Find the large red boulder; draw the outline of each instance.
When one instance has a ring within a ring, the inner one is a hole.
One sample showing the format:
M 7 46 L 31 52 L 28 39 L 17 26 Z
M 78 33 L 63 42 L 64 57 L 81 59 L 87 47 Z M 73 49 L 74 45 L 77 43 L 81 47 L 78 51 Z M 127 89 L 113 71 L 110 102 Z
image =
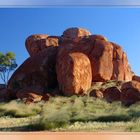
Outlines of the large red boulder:
M 87 55 L 89 55 L 93 48 L 94 44 L 96 40 L 100 40 L 107 41 L 107 40 L 104 36 L 100 35 L 91 35 L 87 36 L 84 36 L 80 38 L 78 38 L 80 39 L 76 42 L 70 38 L 65 37 L 61 36 L 63 37 L 60 37 L 59 42 L 59 46 L 71 49 L 74 51 L 81 52 Z
M 118 80 L 124 80 L 125 77 L 124 76 L 125 73 L 124 68 L 125 66 L 123 62 L 123 53 L 124 53 L 121 47 L 118 45 L 112 42 L 111 43 L 113 46 L 113 69 L 112 78 L 110 79 L 115 80 L 113 79 Z
M 59 85 L 60 91 L 61 89 L 63 93 L 68 96 L 76 94 L 82 94 L 86 91 L 91 87 L 92 76 L 91 69 L 91 65 L 89 60 L 87 56 L 82 53 L 75 53 L 77 52 L 71 53 L 64 53 L 60 51 L 58 54 L 57 61 L 56 69 L 57 73 L 57 77 Z
M 103 94 L 103 96 L 108 102 L 119 101 L 121 100 L 121 90 L 119 88 L 115 87 L 110 87 L 106 89 L 105 90 Z
M 129 105 L 138 101 L 140 101 L 140 82 L 134 81 L 130 81 L 125 83 L 124 83 L 121 88 L 122 93 L 121 96 L 121 100 L 123 104 L 128 105 Z
M 91 63 L 92 71 L 92 81 L 98 82 L 99 80 L 100 82 L 103 81 L 110 80 L 113 72 L 113 65 L 112 61 L 113 55 L 112 56 L 113 52 L 113 47 L 111 43 L 107 41 L 101 40 L 96 39 L 92 47 L 92 49 L 89 55 L 88 54 Z
M 76 27 L 74 28 L 69 28 L 64 31 L 62 37 L 72 40 L 75 42 L 78 42 L 81 38 L 91 35 L 91 33 L 87 30 L 82 28 L 78 28 Z
M 55 87 L 57 84 L 57 79 L 55 67 L 56 63 L 56 57 L 58 48 L 54 47 L 50 47 L 32 57 L 28 58 L 14 73 L 10 79 L 8 83 L 8 89 L 11 89 L 15 91 L 16 92 L 20 89 L 28 87 L 35 87 L 39 88 L 43 93 L 45 89 Z
M 59 39 L 59 46 L 64 47 L 68 47 L 68 46 L 73 48 L 74 46 L 74 48 L 82 45 L 82 47 L 79 48 L 83 49 L 83 45 L 87 50 L 87 45 L 90 45 L 86 42 L 89 42 L 89 38 L 91 35 L 91 33 L 85 29 L 81 28 L 70 28 L 66 29 L 63 33 L 63 34 Z M 86 45 L 84 44 L 85 42 L 86 44 Z
M 59 38 L 60 37 L 54 36 L 49 36 L 45 34 L 34 34 L 36 35 L 32 35 L 27 38 L 25 44 L 27 51 L 29 52 L 30 56 L 34 56 L 35 55 L 39 52 L 49 47 L 56 47 L 58 46 Z
M 126 81 L 130 81 L 132 80 L 133 72 L 132 72 L 128 62 L 127 56 L 126 55 L 122 48 L 122 47 L 115 43 L 111 42 L 111 43 L 113 46 L 113 71 L 111 79 L 113 80 Z
M 123 53 L 123 57 L 124 71 L 124 80 L 127 81 L 131 81 L 134 74 L 131 70 L 131 68 L 128 62 L 127 56 L 126 53 Z

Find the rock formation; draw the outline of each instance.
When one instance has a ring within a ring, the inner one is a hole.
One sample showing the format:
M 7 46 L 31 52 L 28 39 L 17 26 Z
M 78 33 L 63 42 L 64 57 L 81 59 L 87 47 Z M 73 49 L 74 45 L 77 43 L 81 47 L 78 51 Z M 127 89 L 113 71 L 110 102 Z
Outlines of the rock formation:
M 28 88 L 36 88 L 40 93 L 42 95 L 46 93 L 48 89 L 58 87 L 62 94 L 68 96 L 76 94 L 79 95 L 84 94 L 91 86 L 91 82 L 104 82 L 110 80 L 127 81 L 131 81 L 134 74 L 131 70 L 128 62 L 127 57 L 121 46 L 107 40 L 104 36 L 92 34 L 85 29 L 79 28 L 70 28 L 65 30 L 61 36 L 50 36 L 46 34 L 38 34 L 29 36 L 26 40 L 25 44 L 30 56 L 14 73 L 10 79 L 8 83 L 8 88 L 14 94 L 20 95 L 22 90 Z M 108 98 L 112 98 L 110 94 L 115 91 L 114 95 L 115 94 L 119 93 L 118 97 L 114 98 L 115 101 L 119 98 L 120 94 L 117 89 L 108 89 L 106 92 Z M 127 92 L 122 88 L 125 94 Z

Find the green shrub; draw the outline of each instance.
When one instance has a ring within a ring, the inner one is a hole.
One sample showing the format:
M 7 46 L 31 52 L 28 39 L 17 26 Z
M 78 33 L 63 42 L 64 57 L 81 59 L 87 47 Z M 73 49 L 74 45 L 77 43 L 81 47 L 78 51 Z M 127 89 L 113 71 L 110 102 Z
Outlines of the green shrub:
M 15 101 L 12 101 L 8 103 L 1 103 L 0 106 L 0 113 L 1 111 L 0 115 L 3 116 L 3 115 L 7 116 L 18 117 L 27 117 L 36 115 L 40 113 L 41 111 L 41 106 L 38 104 L 33 104 L 27 105 L 22 102 L 18 100 L 13 100 Z

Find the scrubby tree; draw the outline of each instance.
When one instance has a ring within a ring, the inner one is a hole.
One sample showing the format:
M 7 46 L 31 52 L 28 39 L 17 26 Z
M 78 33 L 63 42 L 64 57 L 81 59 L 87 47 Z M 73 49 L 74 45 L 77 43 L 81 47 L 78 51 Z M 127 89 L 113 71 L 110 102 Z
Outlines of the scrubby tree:
M 0 77 L 2 81 L 3 81 L 6 86 L 9 79 L 10 73 L 11 72 L 17 67 L 17 65 L 15 55 L 13 52 L 8 52 L 5 54 L 4 54 L 0 52 Z

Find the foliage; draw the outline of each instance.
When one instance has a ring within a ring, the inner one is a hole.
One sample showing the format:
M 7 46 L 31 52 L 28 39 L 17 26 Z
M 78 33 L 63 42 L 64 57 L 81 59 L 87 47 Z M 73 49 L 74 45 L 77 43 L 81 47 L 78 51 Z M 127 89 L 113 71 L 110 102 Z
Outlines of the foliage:
M 0 52 L 0 74 L 2 81 L 3 79 L 4 85 L 5 83 L 7 86 L 7 82 L 9 78 L 10 72 L 14 70 L 17 66 L 16 59 L 15 58 L 15 54 L 11 52 L 6 52 L 8 53 L 4 54 Z
M 10 123 L 15 117 L 17 121 L 17 124 L 16 124 L 15 123 L 8 127 L 9 126 L 2 125 L 0 128 L 0 130 L 4 130 L 4 128 L 3 129 L 1 127 L 7 127 L 6 128 L 6 130 L 10 129 L 9 131 L 17 130 L 21 130 L 21 128 L 19 129 L 18 127 L 22 125 L 22 130 L 24 131 L 37 131 L 41 130 L 58 131 L 140 131 L 140 113 L 139 109 L 140 107 L 140 103 L 137 103 L 129 107 L 126 107 L 122 106 L 120 102 L 108 103 L 106 101 L 87 96 L 79 97 L 75 96 L 69 97 L 61 97 L 57 96 L 59 97 L 52 97 L 49 101 L 45 102 L 34 103 L 29 105 L 24 104 L 22 101 L 18 100 L 14 100 L 10 102 L 6 103 L 0 103 L 0 126 L 2 123 L 2 118 L 7 117 L 11 117 L 11 121 L 9 120 Z M 23 119 L 21 118 L 26 118 L 25 120 L 27 119 L 28 124 L 25 125 L 25 123 L 21 121 L 21 124 L 18 122 Z M 17 125 L 17 127 L 18 128 L 10 128 L 12 125 Z M 5 118 L 5 124 L 8 124 L 7 118 Z M 33 117 L 32 118 L 29 122 L 29 117 Z
M 0 116 L 9 116 L 18 118 L 21 117 L 27 117 L 34 116 L 40 113 L 41 111 L 41 104 L 33 104 L 27 105 L 22 102 L 23 101 L 18 100 L 14 100 L 8 103 L 0 103 Z

